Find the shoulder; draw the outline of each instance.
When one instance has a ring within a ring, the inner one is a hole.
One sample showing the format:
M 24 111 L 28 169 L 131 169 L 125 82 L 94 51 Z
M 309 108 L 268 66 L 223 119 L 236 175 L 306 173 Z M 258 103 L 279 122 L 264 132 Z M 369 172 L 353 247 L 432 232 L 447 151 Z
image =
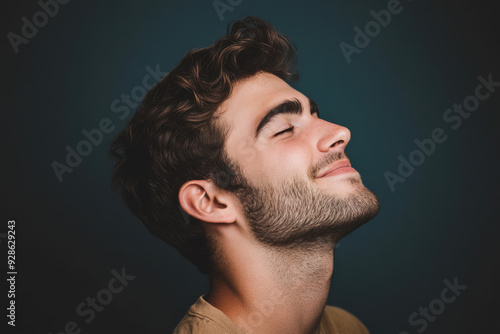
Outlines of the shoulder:
M 188 312 L 182 319 L 174 330 L 173 334 L 204 334 L 229 333 L 224 327 L 212 319 L 208 317 L 196 314 L 191 314 Z
M 351 313 L 341 308 L 334 306 L 327 305 L 324 310 L 321 322 L 321 326 L 325 331 L 325 333 L 333 333 L 338 332 L 338 333 L 361 334 L 369 334 L 369 332 L 365 325 L 355 316 Z
M 240 332 L 238 328 L 224 313 L 212 306 L 203 299 L 202 295 L 189 309 L 174 330 L 173 334 L 231 334 Z

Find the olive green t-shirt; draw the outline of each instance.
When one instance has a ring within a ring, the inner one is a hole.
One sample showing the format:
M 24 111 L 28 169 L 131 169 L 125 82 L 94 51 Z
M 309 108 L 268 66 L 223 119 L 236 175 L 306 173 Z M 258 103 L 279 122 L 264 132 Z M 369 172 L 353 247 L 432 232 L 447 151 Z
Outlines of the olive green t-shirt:
M 199 296 L 201 297 L 193 304 L 174 330 L 174 334 L 252 334 L 252 329 L 249 325 L 248 329 L 240 328 L 233 322 L 221 311 L 204 300 L 203 296 Z M 340 308 L 327 305 L 323 313 L 320 324 L 320 334 L 369 334 L 368 330 L 359 319 L 350 313 Z

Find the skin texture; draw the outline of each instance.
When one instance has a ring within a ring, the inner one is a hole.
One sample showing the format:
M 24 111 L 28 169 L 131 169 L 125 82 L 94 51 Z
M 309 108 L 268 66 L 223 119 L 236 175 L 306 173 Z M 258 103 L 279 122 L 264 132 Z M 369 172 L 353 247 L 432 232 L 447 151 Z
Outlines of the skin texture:
M 316 177 L 334 163 L 349 160 L 344 150 L 350 139 L 350 131 L 346 128 L 320 119 L 317 114 L 311 114 L 308 98 L 274 75 L 267 73 L 259 73 L 252 77 L 236 83 L 230 97 L 219 108 L 220 121 L 230 128 L 226 141 L 225 150 L 234 173 L 233 178 L 241 187 L 235 194 L 216 187 L 208 180 L 194 180 L 184 183 L 179 192 L 179 202 L 187 213 L 203 221 L 203 226 L 214 249 L 214 259 L 217 269 L 210 277 L 211 289 L 205 299 L 223 312 L 246 333 L 319 333 L 318 326 L 327 298 L 333 271 L 334 246 L 338 240 L 375 216 L 380 208 L 378 198 L 363 185 L 359 173 L 354 170 L 342 174 L 321 178 Z M 268 109 L 285 101 L 297 99 L 304 109 L 301 114 L 280 114 L 255 137 L 255 128 Z M 281 132 L 293 126 L 293 131 Z

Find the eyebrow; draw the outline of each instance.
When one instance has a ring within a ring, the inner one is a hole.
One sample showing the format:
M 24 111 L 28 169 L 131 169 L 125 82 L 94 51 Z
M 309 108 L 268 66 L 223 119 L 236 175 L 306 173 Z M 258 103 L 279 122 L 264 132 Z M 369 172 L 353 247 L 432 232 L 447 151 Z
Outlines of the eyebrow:
M 294 114 L 301 115 L 303 111 L 302 103 L 296 98 L 292 100 L 288 99 L 275 106 L 268 110 L 265 114 L 261 119 L 258 124 L 255 131 L 255 139 L 259 136 L 263 128 L 273 120 L 277 116 L 281 114 Z M 318 107 L 316 103 L 309 97 L 309 107 L 311 115 L 317 113 L 318 117 L 320 116 Z

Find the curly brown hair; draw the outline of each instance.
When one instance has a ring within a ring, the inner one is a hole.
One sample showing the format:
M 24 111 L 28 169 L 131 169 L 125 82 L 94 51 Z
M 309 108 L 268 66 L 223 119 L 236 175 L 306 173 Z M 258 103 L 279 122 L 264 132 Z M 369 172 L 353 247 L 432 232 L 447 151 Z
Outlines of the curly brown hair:
M 291 40 L 276 31 L 273 26 L 259 18 L 250 16 L 229 26 L 227 35 L 210 46 L 188 52 L 174 69 L 149 90 L 135 115 L 113 141 L 110 154 L 115 160 L 112 183 L 113 187 L 120 189 L 123 200 L 132 213 L 140 219 L 151 232 L 175 248 L 203 273 L 210 273 L 212 248 L 206 237 L 200 222 L 195 217 L 183 218 L 184 213 L 179 204 L 178 195 L 181 185 L 190 180 L 212 180 L 218 188 L 233 192 L 238 188 L 237 180 L 218 177 L 222 170 L 234 174 L 228 157 L 225 153 L 224 146 L 228 129 L 222 125 L 216 112 L 219 106 L 230 96 L 233 85 L 240 80 L 251 77 L 259 72 L 269 72 L 287 81 L 299 78 L 294 68 L 296 55 L 295 48 Z

